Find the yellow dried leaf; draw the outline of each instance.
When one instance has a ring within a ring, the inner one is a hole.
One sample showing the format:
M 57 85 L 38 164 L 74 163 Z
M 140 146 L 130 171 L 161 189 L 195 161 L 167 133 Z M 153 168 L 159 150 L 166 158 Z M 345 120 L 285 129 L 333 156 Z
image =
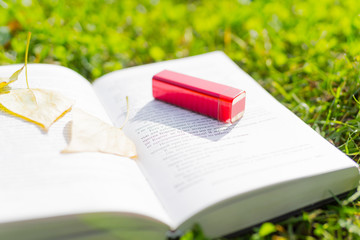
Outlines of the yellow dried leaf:
M 24 67 L 24 66 L 18 70 L 9 77 L 8 78 L 4 77 L 0 77 L 0 89 L 4 88 L 4 87 L 13 82 L 17 80 Z
M 65 97 L 59 93 L 54 91 L 42 89 L 17 89 L 15 90 L 10 90 L 8 93 L 0 95 L 0 106 L 4 111 L 21 118 L 34 123 L 46 130 L 57 120 L 70 110 L 73 104 L 73 101 Z
M 75 109 L 72 111 L 73 119 L 71 129 L 71 139 L 67 148 L 62 151 L 63 153 L 84 152 L 98 152 L 109 153 L 113 154 L 132 158 L 136 158 L 136 149 L 135 145 L 124 133 L 121 129 L 112 126 L 104 122 L 97 118 L 86 113 L 79 109 Z

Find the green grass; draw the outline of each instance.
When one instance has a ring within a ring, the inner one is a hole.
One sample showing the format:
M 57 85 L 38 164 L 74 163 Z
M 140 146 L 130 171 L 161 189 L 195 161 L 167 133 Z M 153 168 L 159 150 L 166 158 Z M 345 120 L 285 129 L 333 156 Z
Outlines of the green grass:
M 108 72 L 130 66 L 193 55 L 215 50 L 222 50 L 275 97 L 323 136 L 357 162 L 360 158 L 360 3 L 356 0 L 294 0 L 272 1 L 261 0 L 203 1 L 159 1 L 155 0 L 147 1 L 58 1 L 54 0 L 32 1 L 8 1 L 0 0 L 0 65 L 24 62 L 26 35 L 30 30 L 33 34 L 30 50 L 30 62 L 53 63 L 70 67 L 91 81 Z M 266 239 L 360 239 L 360 202 L 355 199 L 335 203 L 291 218 L 281 223 L 268 223 L 239 238 Z M 206 239 L 197 227 L 185 235 L 181 240 Z

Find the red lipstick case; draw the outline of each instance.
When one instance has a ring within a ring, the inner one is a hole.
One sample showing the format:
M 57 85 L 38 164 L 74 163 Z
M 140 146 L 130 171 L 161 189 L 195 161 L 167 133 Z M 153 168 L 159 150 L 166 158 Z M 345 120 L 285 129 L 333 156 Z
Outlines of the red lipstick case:
M 152 81 L 152 85 L 153 95 L 156 99 L 179 106 L 180 107 L 197 112 L 201 114 L 209 116 L 223 122 L 228 122 L 233 123 L 243 116 L 245 108 L 245 91 L 224 85 L 186 75 L 170 71 L 165 70 L 153 76 Z

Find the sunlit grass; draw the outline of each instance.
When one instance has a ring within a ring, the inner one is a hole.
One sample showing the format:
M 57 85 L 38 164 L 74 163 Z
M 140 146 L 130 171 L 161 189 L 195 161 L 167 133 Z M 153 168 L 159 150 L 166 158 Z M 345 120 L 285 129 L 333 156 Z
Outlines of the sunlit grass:
M 52 63 L 59 64 L 72 68 L 91 81 L 104 74 L 125 67 L 193 55 L 215 50 L 222 50 L 275 97 L 295 113 L 320 134 L 357 162 L 360 160 L 360 69 L 360 3 L 355 0 L 295 0 L 273 1 L 260 0 L 204 1 L 54 1 L 0 1 L 0 64 L 7 64 L 24 62 L 25 42 L 27 31 L 33 32 L 32 45 L 30 49 L 31 62 Z M 336 203 L 289 219 L 281 224 L 271 223 L 257 229 L 241 238 L 304 239 L 322 238 L 329 239 L 360 239 L 359 222 L 360 207 L 356 199 L 349 202 Z M 182 239 L 206 239 L 196 227 L 192 232 L 186 234 Z

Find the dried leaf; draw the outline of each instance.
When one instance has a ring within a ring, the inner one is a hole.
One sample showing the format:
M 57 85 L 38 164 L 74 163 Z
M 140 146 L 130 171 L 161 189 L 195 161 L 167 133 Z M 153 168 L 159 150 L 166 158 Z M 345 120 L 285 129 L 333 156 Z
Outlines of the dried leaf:
M 71 129 L 71 139 L 69 144 L 66 149 L 62 151 L 63 153 L 84 152 L 98 152 L 109 153 L 132 158 L 136 158 L 136 149 L 135 145 L 124 133 L 121 129 L 112 126 L 104 122 L 97 118 L 86 113 L 79 109 L 75 109 L 72 111 L 73 119 Z
M 0 95 L 0 108 L 11 114 L 29 121 L 34 123 L 46 130 L 57 120 L 70 110 L 73 104 L 73 101 L 65 97 L 59 93 L 54 91 L 42 89 L 18 89 L 14 90 L 10 90 L 9 93 L 3 94 Z
M 24 66 L 11 75 L 9 78 L 4 77 L 0 77 L 0 89 L 4 88 L 4 87 L 13 82 L 17 80 L 25 65 Z

